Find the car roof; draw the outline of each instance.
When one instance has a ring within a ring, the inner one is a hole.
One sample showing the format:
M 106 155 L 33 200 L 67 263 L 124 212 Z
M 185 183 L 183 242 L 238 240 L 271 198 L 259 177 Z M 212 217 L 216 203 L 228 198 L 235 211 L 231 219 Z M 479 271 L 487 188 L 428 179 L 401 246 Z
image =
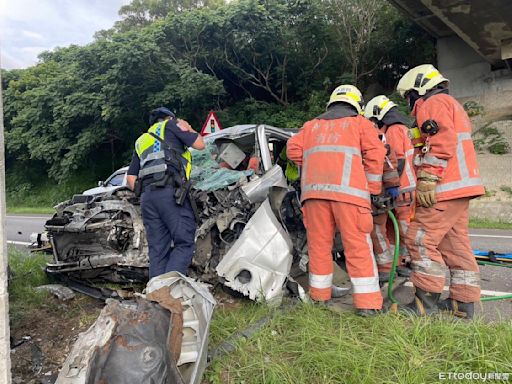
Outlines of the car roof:
M 129 167 L 130 166 L 125 166 L 118 169 L 111 173 L 107 179 L 111 177 L 122 173 L 126 173 L 128 171 Z
M 206 142 L 210 142 L 215 140 L 219 138 L 225 137 L 234 138 L 246 135 L 254 132 L 259 125 L 264 125 L 266 132 L 273 133 L 277 133 L 286 135 L 291 136 L 299 130 L 295 129 L 285 129 L 274 127 L 270 125 L 262 124 L 247 124 L 243 125 L 237 125 L 223 129 L 208 135 L 204 138 Z
M 256 128 L 262 124 L 243 124 L 229 127 L 205 136 L 204 139 L 207 143 L 212 142 L 217 139 L 225 137 L 230 138 L 234 138 L 246 135 L 255 132 Z M 298 132 L 298 128 L 288 128 L 286 129 L 274 127 L 270 125 L 263 124 L 267 133 L 276 133 L 286 135 L 291 137 Z M 123 172 L 127 172 L 129 167 L 127 166 L 121 168 L 113 173 Z

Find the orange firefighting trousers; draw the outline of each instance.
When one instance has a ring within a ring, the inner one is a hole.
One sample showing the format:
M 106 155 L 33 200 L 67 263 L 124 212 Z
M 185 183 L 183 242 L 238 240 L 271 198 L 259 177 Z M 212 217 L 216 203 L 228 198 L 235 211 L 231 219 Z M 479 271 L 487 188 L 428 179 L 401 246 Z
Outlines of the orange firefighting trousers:
M 470 244 L 468 227 L 469 213 L 469 197 L 439 202 L 431 208 L 417 207 L 415 218 L 411 223 L 405 239 L 406 245 L 411 255 L 413 272 L 411 278 L 412 283 L 417 287 L 429 292 L 439 293 L 443 291 L 447 266 L 450 273 L 450 297 L 461 302 L 477 302 L 480 298 L 479 269 Z
M 411 219 L 411 211 L 413 209 L 409 206 L 400 206 L 395 209 L 395 214 L 398 221 L 399 226 L 400 244 L 400 261 L 402 265 L 410 261 L 410 255 L 405 243 L 405 237 L 408 231 L 410 225 Z M 394 251 L 394 230 L 388 233 L 391 234 L 391 238 L 389 235 L 388 237 L 391 243 L 391 247 Z M 387 221 L 390 222 L 390 220 Z
M 304 204 L 304 221 L 306 225 L 309 255 L 309 275 L 310 295 L 313 300 L 324 301 L 331 299 L 331 292 L 333 273 L 333 265 L 332 250 L 336 227 L 340 232 L 345 252 L 347 269 L 352 283 L 354 306 L 359 309 L 381 309 L 383 301 L 379 286 L 377 267 L 374 259 L 370 234 L 373 227 L 373 220 L 369 209 L 348 203 L 316 199 L 307 199 Z

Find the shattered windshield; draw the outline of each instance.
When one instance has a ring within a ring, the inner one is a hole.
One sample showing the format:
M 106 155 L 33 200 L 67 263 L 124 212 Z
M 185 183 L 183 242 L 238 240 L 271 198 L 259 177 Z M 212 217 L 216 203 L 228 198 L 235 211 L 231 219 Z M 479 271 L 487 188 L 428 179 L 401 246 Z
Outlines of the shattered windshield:
M 203 191 L 215 191 L 226 187 L 250 176 L 254 174 L 254 170 L 247 170 L 241 171 L 229 169 L 225 167 L 221 167 L 218 161 L 218 151 L 217 146 L 213 143 L 208 143 L 204 151 L 192 151 L 192 161 L 193 167 L 191 175 L 191 179 L 194 183 L 194 188 Z

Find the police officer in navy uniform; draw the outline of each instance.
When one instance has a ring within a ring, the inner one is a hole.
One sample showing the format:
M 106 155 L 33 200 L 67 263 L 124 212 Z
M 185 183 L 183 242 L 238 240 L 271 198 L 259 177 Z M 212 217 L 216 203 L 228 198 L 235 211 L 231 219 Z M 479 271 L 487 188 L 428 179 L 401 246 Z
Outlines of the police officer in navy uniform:
M 149 278 L 171 271 L 177 271 L 186 274 L 194 253 L 196 224 L 195 216 L 187 193 L 191 169 L 191 157 L 188 147 L 200 150 L 206 148 L 203 139 L 186 121 L 179 119 L 167 108 L 160 107 L 151 111 L 149 119 L 150 128 L 136 140 L 133 157 L 128 170 L 127 182 L 130 188 L 141 193 L 141 203 L 142 215 L 149 247 Z

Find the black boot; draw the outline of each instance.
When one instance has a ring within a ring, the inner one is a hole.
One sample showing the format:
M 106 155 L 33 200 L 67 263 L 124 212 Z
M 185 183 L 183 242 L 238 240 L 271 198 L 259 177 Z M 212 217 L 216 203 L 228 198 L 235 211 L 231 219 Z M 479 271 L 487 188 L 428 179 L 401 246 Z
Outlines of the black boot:
M 344 304 L 338 301 L 335 301 L 331 299 L 330 300 L 324 301 L 320 301 L 312 300 L 313 304 L 319 307 L 324 308 L 332 312 L 340 314 L 342 313 L 346 313 L 347 311 L 350 307 L 350 305 Z
M 383 313 L 382 310 L 372 309 L 357 309 L 356 312 L 357 315 L 363 317 L 373 317 Z
M 438 303 L 438 308 L 442 311 L 447 311 L 451 312 L 454 316 L 467 319 L 473 319 L 474 315 L 474 302 L 466 303 L 455 300 L 451 298 L 446 299 Z
M 398 266 L 396 270 L 398 275 L 398 276 L 403 277 L 409 278 L 411 276 L 412 270 L 409 268 L 405 266 Z
M 403 307 L 399 308 L 400 312 L 414 315 L 419 316 L 426 316 L 438 313 L 438 307 L 437 305 L 441 295 L 441 293 L 434 293 L 425 291 L 419 288 L 415 288 L 415 299 L 410 303 Z
M 338 298 L 346 296 L 350 292 L 350 288 L 341 287 L 334 285 L 333 285 L 331 289 L 331 297 L 334 298 Z

